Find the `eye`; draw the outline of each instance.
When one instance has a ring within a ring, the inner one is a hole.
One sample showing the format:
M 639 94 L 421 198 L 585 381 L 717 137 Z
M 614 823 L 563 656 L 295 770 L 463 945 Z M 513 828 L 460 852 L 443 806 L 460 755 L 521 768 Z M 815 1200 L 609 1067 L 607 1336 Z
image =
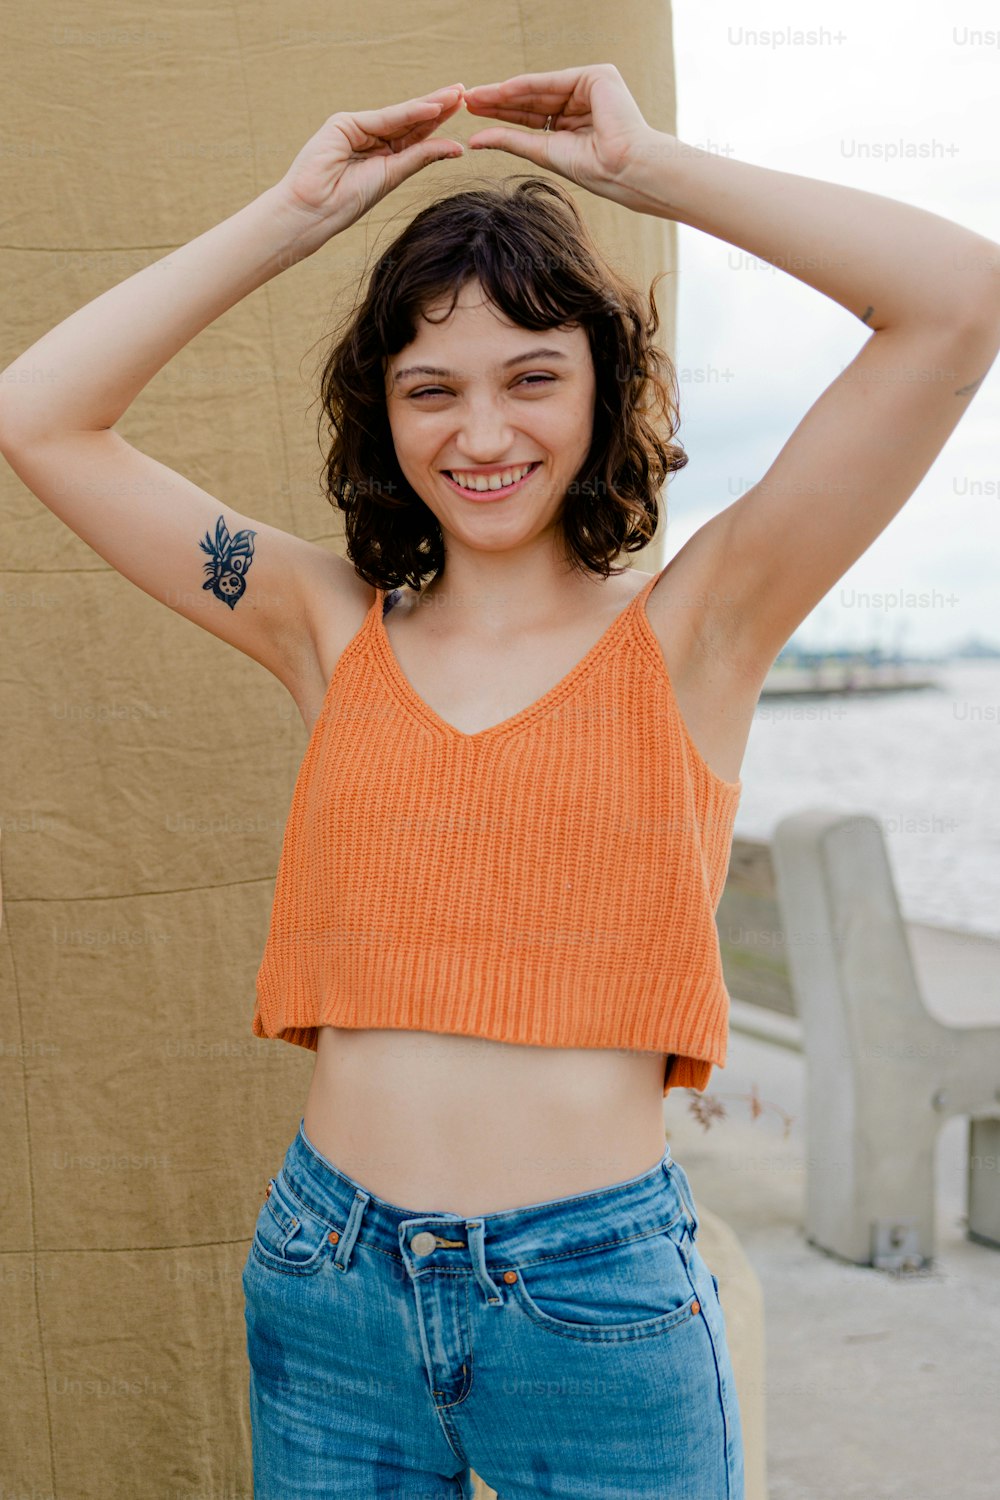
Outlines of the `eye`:
M 434 388 L 424 388 L 411 394 L 409 399 L 419 399 L 426 396 L 432 396 L 443 393 L 443 388 L 436 387 Z M 520 379 L 525 381 L 541 381 L 547 383 L 554 383 L 558 377 L 539 374 L 529 374 Z

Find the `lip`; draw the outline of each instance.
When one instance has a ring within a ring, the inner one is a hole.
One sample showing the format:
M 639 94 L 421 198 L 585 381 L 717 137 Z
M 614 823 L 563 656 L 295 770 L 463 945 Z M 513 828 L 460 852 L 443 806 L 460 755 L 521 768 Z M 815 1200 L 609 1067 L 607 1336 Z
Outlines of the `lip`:
M 479 503 L 503 499 L 517 491 L 531 479 L 541 466 L 541 461 L 537 461 L 534 468 L 521 478 L 512 484 L 502 488 L 474 493 L 457 484 L 446 471 L 442 471 L 442 476 L 454 491 L 466 499 L 474 503 Z

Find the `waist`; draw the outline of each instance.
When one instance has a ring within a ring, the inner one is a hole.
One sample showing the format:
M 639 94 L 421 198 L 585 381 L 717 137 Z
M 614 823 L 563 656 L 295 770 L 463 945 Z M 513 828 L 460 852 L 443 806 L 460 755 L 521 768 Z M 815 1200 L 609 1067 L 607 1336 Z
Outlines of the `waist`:
M 594 1190 L 648 1168 L 663 1150 L 663 1082 L 666 1054 L 618 1049 L 573 1049 L 512 1044 L 479 1037 L 400 1030 L 356 1030 L 321 1025 L 317 1038 L 317 1056 L 305 1111 L 306 1131 L 321 1152 L 377 1195 L 394 1202 L 435 1202 L 453 1212 L 492 1212 L 571 1193 Z
M 455 1109 L 474 1105 L 482 1111 L 502 1110 L 510 1123 L 511 1111 L 521 1102 L 532 1104 L 532 1122 L 577 1120 L 580 1125 L 600 1107 L 616 1109 L 621 1116 L 662 1111 L 662 1085 L 667 1053 L 626 1048 L 573 1048 L 513 1043 L 485 1037 L 398 1028 L 346 1028 L 327 1024 L 318 1026 L 315 1075 L 340 1098 L 352 1097 L 386 1106 L 399 1099 L 404 1108 L 418 1107 L 421 1119 L 439 1118 L 453 1129 Z
M 398 1202 L 384 1198 L 322 1154 L 303 1120 L 286 1152 L 274 1191 L 282 1213 L 294 1215 L 296 1199 L 329 1223 L 332 1231 L 343 1237 L 346 1226 L 360 1215 L 364 1243 L 392 1255 L 400 1255 L 405 1221 L 432 1216 L 457 1220 L 455 1225 L 423 1223 L 422 1230 L 438 1230 L 449 1261 L 454 1265 L 467 1261 L 470 1253 L 468 1227 L 459 1221 L 482 1214 L 487 1263 L 551 1256 L 557 1240 L 578 1250 L 590 1235 L 596 1247 L 684 1225 L 697 1227 L 689 1202 L 690 1190 L 679 1166 L 673 1161 L 670 1146 L 662 1141 L 656 1161 L 589 1194 L 568 1198 L 556 1196 L 499 1211 L 490 1219 L 484 1210 L 453 1210 L 409 1194 Z M 359 1215 L 359 1189 L 368 1197 Z M 413 1248 L 420 1256 L 429 1253 L 423 1245 Z

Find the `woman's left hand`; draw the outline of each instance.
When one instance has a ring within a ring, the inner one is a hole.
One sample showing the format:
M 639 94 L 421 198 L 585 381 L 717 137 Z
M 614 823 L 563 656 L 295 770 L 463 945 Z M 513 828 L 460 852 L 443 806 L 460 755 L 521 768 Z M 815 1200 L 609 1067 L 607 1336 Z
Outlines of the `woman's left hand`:
M 622 179 L 636 149 L 656 134 L 648 125 L 615 64 L 601 63 L 557 72 L 519 75 L 500 83 L 477 86 L 464 91 L 464 102 L 470 113 L 531 127 L 528 132 L 496 127 L 477 132 L 468 139 L 469 149 L 499 148 L 558 173 L 582 187 L 634 208 L 635 196 Z M 548 133 L 543 129 L 548 116 L 552 117 Z

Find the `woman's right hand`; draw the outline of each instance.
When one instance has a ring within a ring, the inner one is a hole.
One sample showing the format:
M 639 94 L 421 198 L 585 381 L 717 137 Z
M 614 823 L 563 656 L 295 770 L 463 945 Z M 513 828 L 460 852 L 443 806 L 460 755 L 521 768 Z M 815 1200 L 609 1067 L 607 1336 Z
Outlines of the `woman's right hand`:
M 463 154 L 461 143 L 445 138 L 431 139 L 432 132 L 461 106 L 464 85 L 456 84 L 399 104 L 362 112 L 338 112 L 329 117 L 313 137 L 304 145 L 275 189 L 282 199 L 314 220 L 326 239 L 353 224 L 395 187 L 430 163 Z

